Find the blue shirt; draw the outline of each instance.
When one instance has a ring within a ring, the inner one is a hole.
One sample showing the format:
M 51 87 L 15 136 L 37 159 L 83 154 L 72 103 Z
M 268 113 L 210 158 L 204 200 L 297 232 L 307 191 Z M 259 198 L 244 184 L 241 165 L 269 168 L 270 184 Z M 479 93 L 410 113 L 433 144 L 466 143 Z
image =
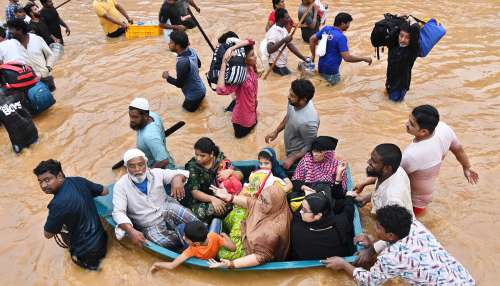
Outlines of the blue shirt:
M 148 182 L 147 178 L 141 183 L 139 183 L 133 182 L 138 189 L 143 193 L 146 195 L 147 195 L 147 190 Z
M 80 257 L 89 252 L 102 247 L 106 242 L 106 236 L 95 206 L 94 197 L 101 195 L 103 189 L 102 185 L 91 182 L 84 178 L 78 177 L 67 177 L 61 187 L 48 205 L 49 213 L 43 230 L 55 234 L 59 233 L 64 225 L 69 232 L 70 238 L 70 254 Z
M 321 40 L 324 33 L 328 34 L 327 46 L 325 55 L 319 58 L 318 69 L 319 73 L 328 74 L 328 75 L 335 74 L 339 73 L 339 68 L 342 61 L 341 52 L 348 52 L 348 46 L 347 39 L 343 33 L 339 28 L 330 26 L 326 26 L 318 32 L 316 34 L 317 39 Z
M 152 167 L 154 163 L 168 159 L 169 163 L 167 167 L 171 169 L 175 166 L 173 158 L 170 155 L 166 148 L 166 142 L 163 123 L 159 115 L 155 113 L 150 111 L 149 115 L 154 121 L 148 124 L 143 128 L 137 131 L 136 142 L 137 140 L 137 148 L 144 152 L 148 160 L 148 167 Z

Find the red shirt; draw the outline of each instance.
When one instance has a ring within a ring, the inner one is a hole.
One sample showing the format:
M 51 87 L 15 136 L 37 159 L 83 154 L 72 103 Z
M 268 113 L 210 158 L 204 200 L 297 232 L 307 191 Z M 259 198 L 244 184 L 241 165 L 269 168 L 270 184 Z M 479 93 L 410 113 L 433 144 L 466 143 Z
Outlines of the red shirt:
M 258 77 L 256 73 L 252 67 L 247 67 L 247 76 L 245 81 L 241 85 L 237 86 L 226 85 L 222 88 L 217 87 L 216 92 L 220 95 L 228 95 L 234 92 L 236 97 L 236 102 L 232 114 L 232 122 L 240 125 L 244 127 L 251 127 L 255 125 L 257 121 L 257 111 L 256 113 L 257 105 Z

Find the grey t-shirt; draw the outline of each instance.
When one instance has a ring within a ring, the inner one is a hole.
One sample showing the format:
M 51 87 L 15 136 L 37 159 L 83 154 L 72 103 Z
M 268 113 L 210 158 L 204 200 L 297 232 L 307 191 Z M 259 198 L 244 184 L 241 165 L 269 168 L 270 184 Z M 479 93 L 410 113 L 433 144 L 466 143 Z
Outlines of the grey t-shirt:
M 285 140 L 285 150 L 287 155 L 301 151 L 309 151 L 311 144 L 317 136 L 317 134 L 320 122 L 319 116 L 311 99 L 306 106 L 301 109 L 297 109 L 288 103 L 288 111 L 287 109 L 288 120 L 285 127 L 284 142 Z

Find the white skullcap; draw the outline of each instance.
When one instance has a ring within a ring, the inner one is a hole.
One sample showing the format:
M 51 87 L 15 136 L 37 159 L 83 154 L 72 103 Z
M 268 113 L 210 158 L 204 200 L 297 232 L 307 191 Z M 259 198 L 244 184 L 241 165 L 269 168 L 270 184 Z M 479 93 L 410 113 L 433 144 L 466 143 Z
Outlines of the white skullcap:
M 129 150 L 125 152 L 123 159 L 125 166 L 126 166 L 128 161 L 134 158 L 139 157 L 143 157 L 147 164 L 147 158 L 145 154 L 140 150 L 136 148 L 132 148 L 134 149 L 129 149 Z
M 133 107 L 141 110 L 148 111 L 149 111 L 149 103 L 147 99 L 141 98 L 136 98 L 130 103 L 129 107 Z

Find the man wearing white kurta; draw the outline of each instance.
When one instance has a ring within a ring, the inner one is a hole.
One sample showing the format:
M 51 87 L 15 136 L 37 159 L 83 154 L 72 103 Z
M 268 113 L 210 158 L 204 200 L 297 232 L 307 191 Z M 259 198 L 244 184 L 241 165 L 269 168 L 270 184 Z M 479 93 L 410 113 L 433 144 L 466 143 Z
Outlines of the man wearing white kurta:
M 184 170 L 152 169 L 147 168 L 147 158 L 143 152 L 138 149 L 131 149 L 125 153 L 124 160 L 128 173 L 122 176 L 114 186 L 113 197 L 113 210 L 112 215 L 119 228 L 126 231 L 132 242 L 142 247 L 147 239 L 157 244 L 172 250 L 179 250 L 182 246 L 182 238 L 177 230 L 177 226 L 198 220 L 194 214 L 189 210 L 179 204 L 176 199 L 181 200 L 184 196 L 184 185 L 190 173 Z M 166 193 L 165 186 L 171 184 L 171 196 Z

